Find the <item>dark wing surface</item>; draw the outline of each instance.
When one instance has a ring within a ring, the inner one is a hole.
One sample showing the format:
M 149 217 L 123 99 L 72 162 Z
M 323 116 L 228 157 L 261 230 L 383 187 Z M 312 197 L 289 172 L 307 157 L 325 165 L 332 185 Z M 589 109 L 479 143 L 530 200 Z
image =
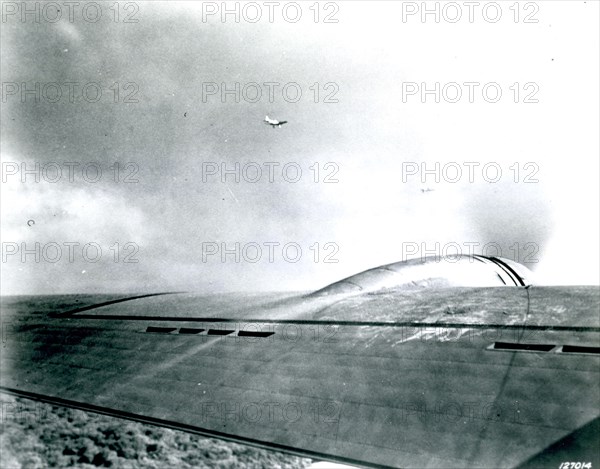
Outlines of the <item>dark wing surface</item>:
M 333 461 L 377 467 L 559 467 L 559 463 L 577 461 L 598 467 L 599 369 L 599 292 L 597 287 L 514 287 L 475 288 L 387 289 L 371 293 L 319 295 L 219 295 L 169 294 L 115 302 L 115 297 L 95 302 L 77 297 L 60 300 L 55 297 L 3 300 L 2 325 L 1 390 L 22 396 Z

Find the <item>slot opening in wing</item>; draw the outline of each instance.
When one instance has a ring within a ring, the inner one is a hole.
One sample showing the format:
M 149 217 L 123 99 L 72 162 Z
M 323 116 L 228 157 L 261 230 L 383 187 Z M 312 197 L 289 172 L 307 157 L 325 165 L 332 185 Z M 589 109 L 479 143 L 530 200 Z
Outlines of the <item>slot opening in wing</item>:
M 146 330 L 146 332 L 155 333 L 163 333 L 168 334 L 178 329 L 174 327 L 164 327 L 152 326 L 148 326 Z
M 207 334 L 210 335 L 214 335 L 223 336 L 231 334 L 235 332 L 234 330 L 218 329 L 209 329 Z
M 565 345 L 558 351 L 561 353 L 575 353 L 596 354 L 600 354 L 600 347 L 581 346 L 569 345 Z
M 266 332 L 260 331 L 245 331 L 241 330 L 243 331 L 239 331 L 238 336 L 243 337 L 258 337 L 263 338 L 268 337 L 274 335 L 274 332 L 270 332 L 264 331 Z
M 521 343 L 495 342 L 491 348 L 494 350 L 522 351 L 550 352 L 555 346 L 554 344 L 543 344 Z

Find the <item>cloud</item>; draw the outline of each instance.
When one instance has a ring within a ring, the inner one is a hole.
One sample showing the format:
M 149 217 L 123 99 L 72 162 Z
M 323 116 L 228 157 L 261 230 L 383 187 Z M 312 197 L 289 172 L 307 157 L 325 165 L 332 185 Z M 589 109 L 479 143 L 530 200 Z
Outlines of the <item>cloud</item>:
M 506 43 L 491 39 L 472 47 L 472 30 L 489 31 L 488 25 L 410 24 L 396 28 L 397 16 L 382 14 L 385 3 L 363 12 L 359 4 L 346 5 L 339 24 L 291 23 L 265 24 L 201 22 L 201 10 L 144 3 L 139 23 L 5 24 L 2 30 L 3 56 L 2 80 L 33 87 L 36 82 L 78 83 L 72 103 L 66 87 L 59 103 L 13 95 L 1 106 L 4 161 L 46 164 L 74 162 L 101 166 L 104 178 L 94 185 L 78 176 L 74 182 L 9 183 L 3 190 L 3 239 L 47 242 L 58 239 L 139 244 L 139 264 L 99 262 L 93 265 L 18 266 L 8 286 L 21 292 L 162 289 L 264 290 L 316 288 L 363 269 L 401 259 L 403 243 L 499 243 L 509 258 L 524 256 L 524 243 L 537 243 L 540 269 L 586 272 L 586 260 L 554 253 L 578 246 L 578 233 L 593 233 L 583 241 L 591 244 L 597 223 L 597 173 L 597 61 L 566 59 L 545 65 L 539 62 L 555 53 L 551 32 L 536 25 L 535 60 L 516 70 L 513 54 L 505 54 Z M 495 104 L 403 102 L 401 82 L 473 81 L 501 81 L 508 100 Z M 403 162 L 497 162 L 505 172 L 500 183 L 402 180 Z M 203 242 L 229 245 L 271 242 L 300 244 L 305 256 L 298 262 L 203 261 Z M 273 102 L 265 98 L 255 103 L 227 95 L 203 96 L 203 84 L 212 83 L 223 89 L 269 81 L 300 84 L 304 96 L 297 104 L 284 100 L 279 90 Z M 203 163 L 224 164 L 230 169 L 250 163 L 262 167 L 277 162 L 276 181 L 235 181 L 235 176 L 203 178 Z M 562 25 L 560 51 L 598 51 L 598 40 L 580 26 L 574 36 Z M 539 104 L 514 103 L 508 86 L 533 80 L 540 82 Z M 514 183 L 509 167 L 534 161 L 539 165 L 539 184 Z M 576 15 L 548 6 L 544 15 L 555 24 L 572 24 Z M 293 184 L 281 178 L 281 167 L 290 162 L 303 168 L 302 180 Z M 532 30 L 510 24 L 510 44 L 529 43 Z M 337 263 L 323 264 L 325 242 L 338 244 Z M 91 82 L 102 90 L 98 102 L 83 99 L 83 87 Z M 271 129 L 261 122 L 266 113 L 290 122 L 281 129 Z M 337 183 L 324 184 L 327 162 L 338 165 Z M 337 85 L 336 103 L 324 103 L 327 82 Z M 572 75 L 580 81 L 569 97 L 564 92 Z M 122 181 L 133 167 L 137 184 Z M 115 161 L 122 169 L 118 182 L 113 181 Z M 451 32 L 441 44 L 436 38 L 440 32 Z M 319 242 L 319 262 L 314 262 L 314 245 Z M 33 229 L 25 224 L 35 218 Z

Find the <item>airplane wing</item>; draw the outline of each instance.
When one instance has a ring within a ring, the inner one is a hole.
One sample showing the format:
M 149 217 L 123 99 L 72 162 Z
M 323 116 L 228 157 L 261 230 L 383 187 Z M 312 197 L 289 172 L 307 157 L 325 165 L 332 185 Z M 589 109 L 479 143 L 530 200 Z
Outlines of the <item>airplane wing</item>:
M 168 294 L 130 298 L 86 296 L 2 298 L 1 390 L 30 398 L 341 463 L 377 467 L 490 467 L 559 467 L 564 462 L 580 462 L 598 468 L 598 437 L 600 408 L 599 291 L 597 287 L 513 287 L 390 289 L 353 294 L 309 295 L 226 295 Z

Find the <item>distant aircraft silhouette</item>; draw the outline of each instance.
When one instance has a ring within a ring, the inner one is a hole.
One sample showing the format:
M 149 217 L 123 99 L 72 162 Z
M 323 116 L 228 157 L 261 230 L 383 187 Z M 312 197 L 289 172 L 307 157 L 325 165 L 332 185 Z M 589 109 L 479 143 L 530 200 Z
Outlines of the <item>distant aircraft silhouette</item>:
M 272 127 L 273 128 L 277 127 L 281 128 L 282 125 L 287 123 L 287 121 L 277 121 L 279 120 L 269 118 L 269 116 L 267 115 L 264 120 L 265 123 L 271 125 Z

